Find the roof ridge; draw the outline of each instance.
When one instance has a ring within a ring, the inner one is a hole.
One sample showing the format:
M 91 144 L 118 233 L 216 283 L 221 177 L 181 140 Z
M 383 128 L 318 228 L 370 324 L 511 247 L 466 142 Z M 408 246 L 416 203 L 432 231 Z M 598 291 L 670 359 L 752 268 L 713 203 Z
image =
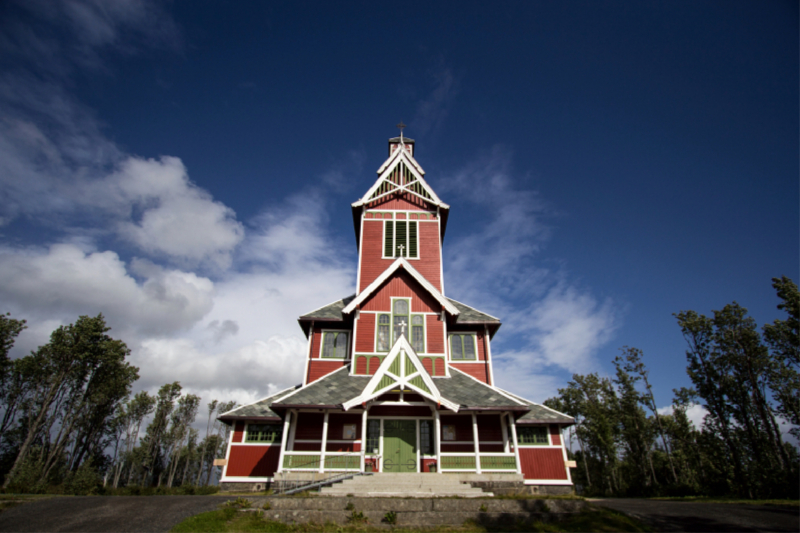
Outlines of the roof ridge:
M 300 318 L 308 316 L 315 312 L 323 309 L 339 302 L 343 303 L 346 298 L 354 297 L 358 294 L 356 293 L 352 293 L 354 294 L 339 299 L 319 307 L 311 311 L 300 316 Z M 346 303 L 345 306 L 347 305 Z
M 462 302 L 449 297 L 445 296 L 447 299 L 464 306 L 469 308 L 475 311 L 490 317 L 498 321 L 502 321 L 499 318 L 489 314 L 469 305 Z

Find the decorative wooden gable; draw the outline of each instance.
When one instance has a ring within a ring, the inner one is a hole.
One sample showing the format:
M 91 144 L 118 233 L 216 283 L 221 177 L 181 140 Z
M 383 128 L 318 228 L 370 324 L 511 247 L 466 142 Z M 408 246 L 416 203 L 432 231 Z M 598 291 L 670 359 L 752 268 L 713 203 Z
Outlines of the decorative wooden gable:
M 424 179 L 424 171 L 408 151 L 400 148 L 394 152 L 383 164 L 378 170 L 379 178 L 358 202 L 352 204 L 353 208 L 371 204 L 396 195 L 402 196 L 406 194 L 423 201 L 434 207 L 449 209 L 448 205 L 442 202 Z
M 342 407 L 346 410 L 371 400 L 391 390 L 399 388 L 413 390 L 428 399 L 456 412 L 458 411 L 458 405 L 443 398 L 433 380 L 424 368 L 420 360 L 409 343 L 404 336 L 400 337 L 360 395 L 344 403 Z

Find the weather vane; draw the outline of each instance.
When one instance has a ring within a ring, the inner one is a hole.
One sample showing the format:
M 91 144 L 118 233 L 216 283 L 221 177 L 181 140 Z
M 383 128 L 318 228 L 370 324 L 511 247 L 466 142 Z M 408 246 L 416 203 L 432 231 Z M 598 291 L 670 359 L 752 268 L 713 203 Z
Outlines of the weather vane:
M 403 135 L 403 129 L 408 126 L 406 126 L 402 121 L 396 125 L 400 130 L 400 135 L 402 141 Z

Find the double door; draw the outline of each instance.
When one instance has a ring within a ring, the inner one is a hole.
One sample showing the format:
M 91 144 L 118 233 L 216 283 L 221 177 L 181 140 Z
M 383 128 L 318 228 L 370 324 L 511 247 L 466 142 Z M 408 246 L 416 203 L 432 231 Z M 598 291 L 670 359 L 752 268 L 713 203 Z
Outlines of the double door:
M 398 420 L 384 419 L 383 424 L 384 429 L 383 444 L 383 472 L 417 472 L 417 425 L 415 420 Z

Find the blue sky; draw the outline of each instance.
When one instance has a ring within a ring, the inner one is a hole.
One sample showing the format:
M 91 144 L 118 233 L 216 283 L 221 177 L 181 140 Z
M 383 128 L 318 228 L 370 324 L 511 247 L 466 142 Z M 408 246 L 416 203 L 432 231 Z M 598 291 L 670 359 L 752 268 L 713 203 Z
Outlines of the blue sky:
M 430 184 L 453 209 L 444 246 L 446 294 L 504 319 L 493 346 L 499 384 L 539 402 L 554 394 L 574 372 L 612 372 L 611 361 L 623 344 L 643 348 L 660 406 L 669 406 L 672 388 L 686 386 L 684 343 L 672 313 L 690 309 L 706 314 L 736 299 L 762 324 L 780 317 L 770 277 L 798 277 L 798 7 L 793 2 L 405 2 L 401 4 L 296 2 L 27 1 L 0 5 L 0 309 L 28 319 L 31 327 L 18 339 L 17 356 L 46 341 L 50 330 L 83 314 L 105 313 L 115 333 L 130 344 L 146 390 L 175 379 L 206 398 L 253 400 L 300 380 L 305 345 L 295 317 L 354 291 L 356 252 L 349 207 L 374 181 L 396 123 L 403 119 Z

